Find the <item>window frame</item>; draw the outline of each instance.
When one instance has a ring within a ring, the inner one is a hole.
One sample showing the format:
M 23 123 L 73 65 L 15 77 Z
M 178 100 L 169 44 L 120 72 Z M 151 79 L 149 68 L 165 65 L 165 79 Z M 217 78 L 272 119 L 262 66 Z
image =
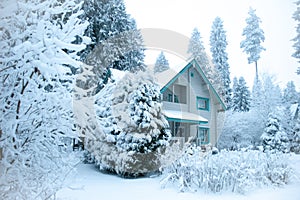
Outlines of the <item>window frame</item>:
M 202 110 L 209 111 L 210 109 L 210 103 L 209 98 L 201 97 L 197 96 L 196 103 L 197 108 L 198 110 Z M 199 107 L 199 100 L 203 100 L 205 103 L 205 108 L 203 108 Z
M 197 145 L 206 145 L 210 143 L 210 132 L 209 128 L 205 127 L 198 127 L 197 138 Z M 205 136 L 205 134 L 201 135 L 199 134 L 201 134 L 201 130 L 207 131 L 206 132 L 207 137 L 207 142 L 203 142 L 206 140 L 202 140 L 205 138 L 203 137 L 199 137 L 201 136 Z

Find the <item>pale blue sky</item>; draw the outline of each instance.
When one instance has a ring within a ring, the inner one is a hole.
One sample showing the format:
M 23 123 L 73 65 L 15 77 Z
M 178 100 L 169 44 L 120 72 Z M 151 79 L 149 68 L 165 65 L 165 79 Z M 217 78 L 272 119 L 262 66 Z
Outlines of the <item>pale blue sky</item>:
M 127 10 L 137 21 L 138 28 L 160 28 L 172 30 L 189 37 L 194 27 L 198 28 L 201 34 L 206 50 L 210 54 L 209 38 L 213 20 L 218 16 L 224 21 L 224 29 L 226 30 L 228 44 L 227 49 L 231 74 L 232 76 L 244 76 L 249 86 L 251 87 L 255 73 L 255 69 L 254 64 L 249 65 L 247 61 L 247 57 L 240 47 L 240 43 L 242 39 L 242 31 L 246 24 L 245 20 L 248 16 L 248 10 L 250 6 L 256 9 L 256 14 L 262 19 L 261 28 L 264 30 L 266 39 L 263 45 L 267 50 L 262 53 L 258 65 L 260 73 L 264 72 L 268 72 L 277 76 L 277 81 L 283 88 L 289 80 L 293 80 L 300 91 L 300 77 L 295 74 L 297 67 L 300 66 L 297 62 L 291 55 L 295 50 L 292 48 L 293 42 L 290 40 L 296 36 L 295 30 L 296 22 L 292 19 L 292 15 L 296 8 L 293 0 L 196 0 L 125 0 Z M 148 63 L 155 62 L 154 56 L 160 52 L 152 52 L 145 61 Z M 170 63 L 179 61 L 169 56 Z

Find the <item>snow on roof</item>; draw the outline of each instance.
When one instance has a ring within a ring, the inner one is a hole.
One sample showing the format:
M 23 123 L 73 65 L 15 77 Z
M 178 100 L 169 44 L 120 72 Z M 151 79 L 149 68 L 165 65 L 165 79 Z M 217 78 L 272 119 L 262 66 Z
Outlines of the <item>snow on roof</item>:
M 297 103 L 293 104 L 290 106 L 290 112 L 293 118 L 294 117 L 295 117 L 299 104 Z
M 198 122 L 204 123 L 208 123 L 208 120 L 205 118 L 199 115 L 193 113 L 187 112 L 178 111 L 172 110 L 163 110 L 164 115 L 168 118 L 171 119 L 176 119 L 190 121 L 192 123 L 200 123 Z
M 170 66 L 170 68 L 169 69 L 162 72 L 157 73 L 153 74 L 155 75 L 155 78 L 160 87 L 161 88 L 162 88 L 169 82 L 185 67 L 189 61 L 184 61 L 184 63 L 182 63 L 175 65 Z

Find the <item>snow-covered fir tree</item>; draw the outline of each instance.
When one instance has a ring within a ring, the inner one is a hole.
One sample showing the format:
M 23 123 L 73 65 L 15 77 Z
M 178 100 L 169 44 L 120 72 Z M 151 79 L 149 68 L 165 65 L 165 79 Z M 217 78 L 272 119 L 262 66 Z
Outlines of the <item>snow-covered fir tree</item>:
M 296 153 L 299 154 L 300 154 L 300 119 L 298 118 L 295 123 L 295 125 L 293 129 L 293 136 L 291 144 L 291 151 Z
M 231 100 L 231 94 L 232 92 L 230 86 L 231 82 L 230 78 L 230 74 L 228 60 L 228 56 L 226 51 L 227 43 L 226 37 L 226 33 L 223 26 L 223 22 L 220 17 L 216 17 L 211 28 L 210 43 L 211 48 L 210 48 L 212 55 L 212 60 L 217 72 L 221 82 L 221 89 L 220 93 L 223 97 L 226 104 L 230 106 Z
M 264 151 L 276 152 L 277 151 L 284 152 L 288 152 L 289 151 L 288 146 L 288 138 L 285 132 L 282 130 L 280 121 L 276 115 L 277 114 L 270 113 L 267 121 L 265 129 L 261 137 L 263 148 L 264 146 Z
M 295 52 L 291 55 L 295 58 L 300 62 L 300 2 L 299 0 L 295 2 L 296 6 L 297 6 L 296 10 L 293 14 L 293 18 L 296 22 L 297 23 L 296 32 L 296 36 L 297 37 L 293 38 L 294 43 L 293 48 L 294 46 Z M 297 72 L 298 75 L 300 75 L 300 67 L 298 67 Z
M 254 78 L 256 79 L 254 80 L 258 80 L 260 81 L 256 81 L 256 85 L 252 86 L 257 88 L 253 88 L 253 95 L 251 99 L 251 105 L 252 109 L 256 109 L 265 120 L 267 119 L 269 114 L 275 109 L 282 104 L 282 98 L 281 91 L 280 87 L 276 83 L 276 79 L 277 78 L 272 75 L 268 74 L 262 74 L 262 80 Z M 266 121 L 263 122 L 266 123 Z
M 169 68 L 169 63 L 165 56 L 163 52 L 161 52 L 158 56 L 156 60 L 154 68 L 154 72 L 157 73 L 162 72 L 169 69 L 170 67 Z
M 242 36 L 245 36 L 245 38 L 240 44 L 240 48 L 242 48 L 245 53 L 248 54 L 248 63 L 250 64 L 254 62 L 255 64 L 256 73 L 256 77 L 258 77 L 258 68 L 257 63 L 260 58 L 260 53 L 266 49 L 260 44 L 265 40 L 264 32 L 260 27 L 261 20 L 256 14 L 254 9 L 250 7 L 248 12 L 249 16 L 246 20 L 246 26 L 243 30 Z
M 260 81 L 259 77 L 255 77 L 254 80 L 252 89 L 251 98 L 251 107 L 254 108 L 258 108 L 260 107 L 262 103 L 261 101 L 262 99 L 261 100 L 263 93 L 263 88 L 261 80 Z
M 19 0 L 18 2 L 4 1 L 0 3 L 1 12 L 0 45 L 1 43 L 0 56 L 1 63 L 0 70 L 0 124 L 1 130 L 0 147 L 2 154 L 0 161 L 0 187 L 1 199 L 53 199 L 57 190 L 61 187 L 64 180 L 74 166 L 75 162 L 65 143 L 67 138 L 77 138 L 73 129 L 72 108 L 72 99 L 71 95 L 73 76 L 68 66 L 79 67 L 77 52 L 85 48 L 85 44 L 72 44 L 76 37 L 80 38 L 83 43 L 88 42 L 90 38 L 82 37 L 88 24 L 78 18 L 84 12 L 80 9 L 83 4 L 74 1 L 44 0 Z
M 162 105 L 160 102 L 160 93 L 159 86 L 155 84 L 153 77 L 144 71 L 137 74 L 127 73 L 123 79 L 106 85 L 97 96 L 96 105 L 96 109 L 99 131 L 95 129 L 93 133 L 93 137 L 88 138 L 87 148 L 95 158 L 98 165 L 102 168 L 113 171 L 120 175 L 134 176 L 156 170 L 160 167 L 160 151 L 165 148 L 168 143 L 170 135 L 168 128 L 168 123 L 162 113 Z
M 113 68 L 121 70 L 130 70 L 128 71 L 144 70 L 145 67 L 144 62 L 144 50 L 142 37 L 136 26 L 135 20 L 131 18 L 129 14 L 127 14 L 125 5 L 123 0 L 113 0 L 109 1 L 105 0 L 85 0 L 83 7 L 85 12 L 83 18 L 88 20 L 90 23 L 84 34 L 91 37 L 93 43 L 87 46 L 87 47 L 80 55 L 82 60 L 84 60 L 87 64 L 95 66 L 97 68 Z M 95 69 L 95 71 L 100 70 L 99 74 L 105 72 L 105 77 L 110 75 L 105 70 Z M 94 54 L 93 51 L 97 51 Z
M 197 61 L 205 73 L 205 74 L 211 82 L 214 82 L 214 74 L 212 68 L 209 64 L 209 61 L 207 55 L 205 51 L 205 47 L 204 47 L 201 35 L 198 29 L 196 28 L 194 28 L 190 39 L 188 48 L 188 52 L 191 56 L 191 60 L 192 59 L 198 60 Z
M 242 112 L 248 112 L 250 109 L 250 92 L 246 83 L 245 79 L 242 77 L 240 77 L 238 81 L 236 77 L 235 76 L 233 83 L 233 94 L 232 103 L 231 107 L 233 111 Z
M 291 81 L 287 83 L 286 87 L 283 92 L 283 103 L 289 106 L 292 104 L 300 102 L 299 101 L 299 94 L 296 90 L 295 85 L 293 81 Z

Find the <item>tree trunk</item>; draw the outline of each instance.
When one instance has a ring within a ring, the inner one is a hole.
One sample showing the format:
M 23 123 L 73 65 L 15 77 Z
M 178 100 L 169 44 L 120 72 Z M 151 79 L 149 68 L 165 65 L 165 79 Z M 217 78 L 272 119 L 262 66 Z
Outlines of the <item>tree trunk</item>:
M 255 61 L 256 74 L 256 79 L 258 79 L 258 72 L 257 61 Z
M 0 148 L 0 161 L 2 158 L 2 148 Z M 1 139 L 2 131 L 2 130 L 0 130 L 0 137 Z

